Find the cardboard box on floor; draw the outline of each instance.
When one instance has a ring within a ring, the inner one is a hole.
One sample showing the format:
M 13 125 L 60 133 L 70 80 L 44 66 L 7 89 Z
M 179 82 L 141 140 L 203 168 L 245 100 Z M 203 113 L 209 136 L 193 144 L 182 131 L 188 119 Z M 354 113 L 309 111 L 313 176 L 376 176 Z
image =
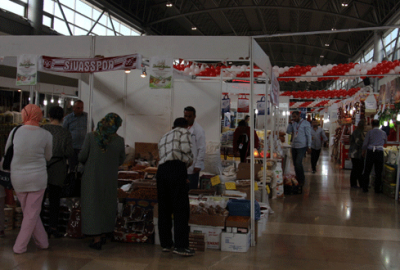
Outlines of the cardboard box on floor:
M 237 178 L 239 180 L 248 179 L 252 178 L 250 176 L 250 163 L 240 163 L 238 167 Z M 254 164 L 254 169 L 255 167 L 254 174 L 254 178 L 255 180 L 259 180 L 257 173 L 261 170 L 262 166 L 262 164 Z
M 223 251 L 236 252 L 247 252 L 250 246 L 251 239 L 250 235 L 251 235 L 249 231 L 247 234 L 233 233 L 225 233 L 225 232 L 221 234 L 221 250 Z

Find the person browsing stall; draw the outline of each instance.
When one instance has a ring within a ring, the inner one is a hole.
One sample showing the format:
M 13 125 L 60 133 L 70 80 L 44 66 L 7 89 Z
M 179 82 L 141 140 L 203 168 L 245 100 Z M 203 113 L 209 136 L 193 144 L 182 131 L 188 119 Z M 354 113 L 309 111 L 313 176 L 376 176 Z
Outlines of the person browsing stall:
M 382 193 L 382 185 L 381 181 L 383 168 L 384 158 L 383 146 L 387 143 L 387 137 L 386 133 L 379 128 L 379 120 L 372 120 L 372 127 L 373 129 L 368 132 L 365 137 L 362 148 L 363 152 L 362 153 L 363 157 L 365 157 L 365 165 L 363 177 L 363 182 L 362 187 L 364 192 L 368 192 L 369 180 L 370 173 L 374 165 L 375 171 L 375 193 Z
M 351 188 L 358 188 L 357 183 L 358 179 L 359 186 L 362 187 L 362 176 L 364 169 L 364 159 L 362 155 L 362 148 L 365 136 L 364 134 L 365 120 L 360 120 L 357 127 L 351 135 L 350 140 L 350 146 L 348 154 L 352 161 L 352 168 L 350 178 L 350 182 Z
M 165 134 L 161 139 L 158 145 L 160 159 L 158 169 L 156 176 L 159 212 L 159 219 L 158 223 L 160 242 L 163 252 L 170 252 L 174 244 L 174 248 L 173 253 L 183 256 L 193 256 L 195 252 L 189 248 L 189 227 L 188 225 L 190 208 L 189 203 L 187 183 L 187 168 L 191 166 L 193 161 L 192 144 L 191 133 L 187 130 L 188 126 L 188 122 L 183 118 L 177 118 L 171 131 Z M 172 213 L 174 217 L 174 241 L 172 238 L 172 222 L 171 217 Z
M 315 173 L 316 171 L 316 165 L 318 161 L 321 151 L 322 146 L 324 142 L 328 141 L 328 139 L 325 134 L 324 130 L 320 127 L 319 126 L 319 122 L 317 121 L 313 121 L 312 123 L 313 125 L 311 131 L 312 142 L 311 145 L 311 158 L 312 172 Z
M 295 169 L 296 176 L 298 181 L 300 185 L 303 185 L 305 180 L 303 164 L 302 163 L 306 152 L 311 153 L 311 126 L 309 122 L 301 118 L 299 112 L 296 111 L 292 113 L 292 123 L 288 125 L 286 133 L 292 134 L 292 144 L 291 142 L 292 150 L 292 157 Z
M 63 123 L 63 127 L 71 132 L 72 138 L 72 142 L 74 151 L 74 155 L 68 159 L 69 166 L 71 171 L 74 171 L 78 163 L 78 156 L 82 148 L 87 132 L 88 114 L 82 110 L 84 110 L 84 103 L 80 100 L 76 100 L 73 106 L 73 112 L 65 117 Z M 92 125 L 93 127 L 93 122 Z
M 193 157 L 194 155 L 193 164 L 188 169 L 189 189 L 197 189 L 199 184 L 199 174 L 202 169 L 204 169 L 204 160 L 206 148 L 205 133 L 202 127 L 195 121 L 196 115 L 196 111 L 194 107 L 189 106 L 184 109 L 184 117 L 188 123 L 188 129 L 191 134 L 192 149 Z
M 235 155 L 236 156 L 240 156 L 241 163 L 245 163 L 248 156 L 250 155 L 251 151 L 249 151 L 250 145 L 250 127 L 246 125 L 246 124 L 245 120 L 241 120 L 238 124 L 238 126 L 235 131 L 233 137 L 233 151 Z M 256 131 L 254 131 L 254 146 L 257 150 L 259 147 L 259 139 L 257 135 Z
M 113 113 L 109 113 L 98 122 L 96 130 L 87 134 L 83 144 L 82 150 L 79 155 L 79 162 L 83 163 L 85 167 L 82 178 L 81 193 L 82 233 L 89 236 L 93 236 L 93 240 L 89 246 L 91 249 L 101 250 L 106 241 L 106 236 L 112 234 L 115 225 L 117 204 L 117 193 L 118 167 L 125 161 L 125 148 L 124 139 L 117 134 L 118 129 L 122 124 L 122 120 L 118 114 Z
M 70 132 L 61 126 L 62 120 L 64 117 L 64 110 L 59 106 L 55 106 L 50 108 L 49 112 L 50 124 L 44 125 L 43 128 L 51 133 L 53 137 L 53 143 L 52 158 L 47 164 L 48 183 L 43 202 L 43 205 L 47 196 L 49 199 L 49 208 L 50 212 L 49 227 L 47 230 L 49 237 L 52 235 L 57 238 L 62 237 L 62 234 L 58 232 L 58 225 L 60 206 L 60 200 L 62 193 L 62 187 L 67 177 L 67 165 L 66 163 L 67 159 L 73 156 L 74 152 L 72 144 L 72 137 Z

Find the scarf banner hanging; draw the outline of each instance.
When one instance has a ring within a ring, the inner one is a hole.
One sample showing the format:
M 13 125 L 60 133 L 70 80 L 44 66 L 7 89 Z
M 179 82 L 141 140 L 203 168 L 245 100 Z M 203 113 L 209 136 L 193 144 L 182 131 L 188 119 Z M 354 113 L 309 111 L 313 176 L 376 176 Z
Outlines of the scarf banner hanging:
M 265 100 L 265 96 L 262 96 L 260 100 L 258 102 L 257 100 L 257 105 L 258 115 L 265 115 L 266 104 Z
M 225 94 L 221 101 L 222 114 L 223 113 L 230 112 L 230 99 L 228 95 L 226 94 Z
M 270 98 L 272 105 L 277 106 L 279 105 L 280 87 L 279 82 L 275 76 L 273 72 L 272 74 L 271 85 L 271 89 Z
M 17 61 L 18 61 L 17 66 L 17 72 L 16 85 L 20 86 L 21 85 L 36 85 L 37 83 L 37 59 L 38 59 L 37 55 L 31 55 L 25 54 L 27 55 L 19 55 Z
M 42 60 L 40 64 L 41 70 L 57 72 L 74 73 L 88 73 L 99 72 L 112 71 L 119 70 L 136 69 L 141 67 L 141 55 L 137 54 L 133 54 L 131 55 L 119 56 L 115 57 L 99 58 L 60 58 L 56 57 L 42 56 Z

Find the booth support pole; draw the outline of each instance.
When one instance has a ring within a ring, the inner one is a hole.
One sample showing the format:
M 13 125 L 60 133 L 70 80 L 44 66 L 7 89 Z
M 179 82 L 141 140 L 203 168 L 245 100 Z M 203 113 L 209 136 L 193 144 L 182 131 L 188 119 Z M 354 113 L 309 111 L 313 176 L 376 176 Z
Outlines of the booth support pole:
M 123 132 L 125 140 L 127 137 L 127 132 L 126 134 L 127 126 L 127 90 L 128 78 L 128 74 L 125 73 L 124 76 L 124 127 Z
M 33 86 L 29 86 L 30 93 L 29 104 L 33 104 L 33 97 L 34 93 Z
M 250 194 L 251 216 L 251 246 L 255 246 L 255 210 L 254 177 L 254 121 L 253 98 L 254 87 L 254 83 L 253 50 L 252 51 L 253 44 L 253 40 L 250 36 L 250 82 L 251 80 L 250 87 L 250 104 L 249 108 L 250 116 L 250 152 L 251 156 L 250 167 L 250 184 L 251 182 L 250 190 Z
M 397 170 L 396 177 L 396 187 L 395 200 L 398 201 L 399 199 L 399 185 L 400 180 L 399 177 L 400 179 L 399 174 L 399 170 Z M 400 153 L 399 153 L 397 159 L 398 159 L 397 162 L 398 160 L 397 164 L 400 164 Z
M 170 127 L 174 126 L 173 125 L 174 120 L 173 117 L 174 100 L 174 84 L 170 89 Z
M 90 73 L 89 76 L 89 103 L 88 116 L 87 127 L 87 131 L 89 134 L 92 130 L 93 114 L 92 116 L 93 98 L 93 93 L 94 77 L 94 73 Z M 95 36 L 93 36 L 92 39 L 92 44 L 91 48 L 90 57 L 93 58 L 95 54 Z
M 20 99 L 19 102 L 20 100 L 19 104 L 20 102 L 19 107 L 19 111 L 22 112 L 22 103 L 23 93 L 21 89 L 20 95 Z
M 264 145 L 263 154 L 264 152 L 263 159 L 263 175 L 262 194 L 262 202 L 264 203 L 268 203 L 267 199 L 266 188 L 266 173 L 267 165 L 266 161 L 267 153 L 267 131 L 266 133 L 267 127 L 267 107 L 268 89 L 269 89 L 268 84 L 268 80 L 267 78 L 265 85 L 265 102 L 264 121 Z
M 39 106 L 39 94 L 38 90 L 35 90 L 35 105 Z
M 47 117 L 47 103 L 44 107 L 44 117 Z M 47 100 L 47 94 L 44 94 L 44 100 Z

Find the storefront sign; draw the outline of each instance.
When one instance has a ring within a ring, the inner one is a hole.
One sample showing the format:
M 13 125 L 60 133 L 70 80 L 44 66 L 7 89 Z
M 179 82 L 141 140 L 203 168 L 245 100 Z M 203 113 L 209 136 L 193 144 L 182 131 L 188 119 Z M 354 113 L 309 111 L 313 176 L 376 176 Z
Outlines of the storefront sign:
M 37 55 L 19 55 L 17 61 L 17 72 L 16 85 L 20 86 L 23 85 L 36 85 L 37 83 Z
M 88 73 L 109 71 L 122 70 L 127 70 L 136 69 L 141 67 L 141 55 L 137 54 L 133 54 L 131 55 L 122 56 L 103 58 L 60 58 L 54 57 L 42 56 L 42 61 L 41 66 L 43 70 L 56 72 L 75 73 Z
M 152 57 L 150 60 L 150 65 L 148 73 L 149 73 L 149 87 L 155 89 L 168 89 L 172 88 L 173 82 L 173 60 L 172 58 L 168 58 Z

